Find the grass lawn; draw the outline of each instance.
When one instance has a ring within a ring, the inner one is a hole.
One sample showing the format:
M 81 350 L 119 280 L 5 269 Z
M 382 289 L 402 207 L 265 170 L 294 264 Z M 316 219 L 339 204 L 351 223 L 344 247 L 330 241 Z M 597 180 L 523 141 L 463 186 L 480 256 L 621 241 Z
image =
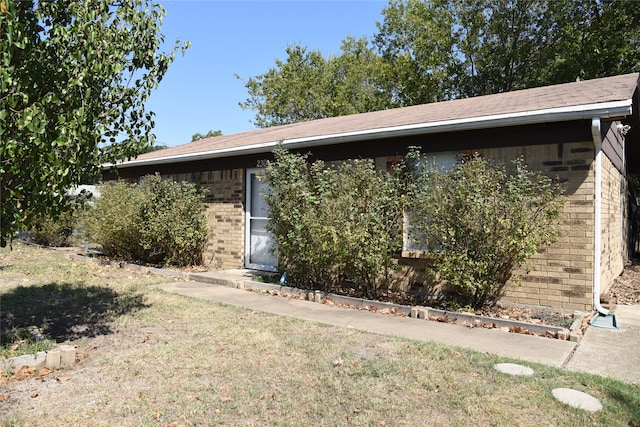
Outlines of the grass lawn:
M 63 253 L 15 244 L 13 250 L 0 249 L 0 310 L 2 327 L 37 326 L 48 337 L 77 346 L 78 362 L 74 367 L 51 372 L 36 372 L 22 376 L 0 376 L 0 426 L 202 426 L 215 425 L 254 426 L 579 426 L 587 425 L 640 426 L 640 388 L 614 380 L 528 363 L 535 371 L 534 377 L 513 377 L 494 371 L 493 364 L 507 360 L 468 350 L 333 327 L 197 300 L 160 291 L 154 285 L 169 279 L 88 263 L 70 261 Z M 553 388 L 568 387 L 589 393 L 603 402 L 603 410 L 593 414 L 561 404 L 552 397 Z

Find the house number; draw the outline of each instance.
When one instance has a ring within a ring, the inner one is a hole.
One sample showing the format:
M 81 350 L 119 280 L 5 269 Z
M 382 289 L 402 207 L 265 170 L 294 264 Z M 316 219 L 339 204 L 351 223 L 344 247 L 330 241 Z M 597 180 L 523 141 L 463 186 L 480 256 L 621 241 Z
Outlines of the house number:
M 267 162 L 269 162 L 265 159 L 259 159 L 261 160 L 257 160 L 256 165 L 257 168 L 265 168 L 267 166 Z

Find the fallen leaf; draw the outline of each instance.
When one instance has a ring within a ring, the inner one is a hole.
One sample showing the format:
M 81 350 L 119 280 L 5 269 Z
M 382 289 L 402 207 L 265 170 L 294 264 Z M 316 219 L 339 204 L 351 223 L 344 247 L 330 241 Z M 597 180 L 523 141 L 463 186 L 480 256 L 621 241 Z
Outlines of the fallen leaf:
M 57 378 L 57 381 L 61 382 L 65 382 L 69 380 L 70 378 L 70 376 L 61 376 Z
M 232 400 L 232 398 L 227 396 L 220 396 L 219 399 L 220 402 L 225 403 Z
M 51 373 L 52 371 L 51 369 L 47 368 L 42 368 L 38 373 L 38 374 L 40 377 L 45 376 Z

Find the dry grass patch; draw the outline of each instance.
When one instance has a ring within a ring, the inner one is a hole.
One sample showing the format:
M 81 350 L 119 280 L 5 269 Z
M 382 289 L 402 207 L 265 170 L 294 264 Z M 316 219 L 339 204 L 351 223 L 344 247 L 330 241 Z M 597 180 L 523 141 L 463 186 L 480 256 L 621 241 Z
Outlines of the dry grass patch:
M 55 252 L 17 246 L 12 253 L 4 249 L 0 253 L 0 266 L 14 265 L 0 269 L 0 284 L 3 295 L 13 289 L 4 278 L 21 281 L 28 269 L 29 287 L 58 283 L 106 287 L 119 296 L 139 296 L 140 307 L 116 313 L 104 321 L 103 333 L 73 339 L 81 358 L 75 367 L 43 376 L 0 383 L 0 395 L 9 397 L 0 402 L 1 425 L 174 426 L 233 425 L 261 426 L 338 425 L 386 426 L 419 425 L 509 425 L 640 425 L 640 388 L 612 380 L 527 363 L 537 372 L 532 378 L 516 378 L 496 372 L 492 366 L 502 359 L 461 349 L 331 327 L 165 293 L 153 286 L 164 279 L 95 265 L 73 263 Z M 585 391 L 602 401 L 604 410 L 594 415 L 562 405 L 551 396 L 551 389 L 562 386 Z

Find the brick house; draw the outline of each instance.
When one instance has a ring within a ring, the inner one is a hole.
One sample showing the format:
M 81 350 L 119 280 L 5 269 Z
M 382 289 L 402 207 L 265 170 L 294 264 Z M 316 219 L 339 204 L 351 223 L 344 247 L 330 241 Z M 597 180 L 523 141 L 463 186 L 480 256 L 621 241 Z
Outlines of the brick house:
M 599 297 L 622 271 L 632 252 L 628 176 L 640 172 L 639 73 L 491 95 L 305 122 L 210 138 L 145 154 L 117 165 L 119 178 L 135 179 L 148 174 L 158 174 L 178 180 L 195 181 L 209 190 L 205 207 L 210 229 L 205 258 L 209 267 L 216 269 L 252 268 L 274 270 L 277 262 L 269 251 L 270 237 L 265 228 L 268 218 L 260 192 L 260 181 L 255 177 L 271 156 L 271 150 L 280 142 L 291 151 L 311 152 L 313 157 L 329 161 L 363 157 L 373 158 L 381 169 L 413 146 L 420 146 L 422 151 L 446 158 L 468 150 L 479 151 L 483 157 L 503 162 L 522 156 L 529 168 L 560 178 L 565 184 L 565 218 L 559 243 L 543 250 L 525 266 L 529 269 L 520 286 L 508 285 L 503 301 L 568 309 L 589 310 L 600 305 Z M 403 255 L 409 265 L 414 254 L 407 249 Z M 105 179 L 115 179 L 113 175 L 105 172 Z

